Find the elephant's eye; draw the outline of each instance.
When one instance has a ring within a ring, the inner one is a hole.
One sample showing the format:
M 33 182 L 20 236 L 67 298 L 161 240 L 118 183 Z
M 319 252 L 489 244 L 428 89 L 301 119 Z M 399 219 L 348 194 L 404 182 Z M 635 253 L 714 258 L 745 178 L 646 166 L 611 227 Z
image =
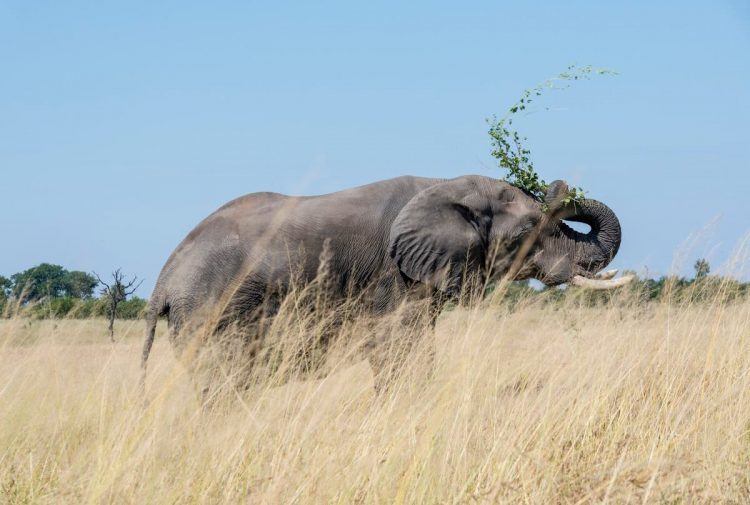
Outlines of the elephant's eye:
M 534 229 L 537 224 L 536 220 L 530 217 L 522 220 L 519 227 L 520 233 L 524 235 L 528 233 Z
M 532 218 L 521 218 L 512 228 L 509 234 L 509 238 L 511 242 L 515 242 L 523 239 L 533 230 L 536 225 L 536 221 Z

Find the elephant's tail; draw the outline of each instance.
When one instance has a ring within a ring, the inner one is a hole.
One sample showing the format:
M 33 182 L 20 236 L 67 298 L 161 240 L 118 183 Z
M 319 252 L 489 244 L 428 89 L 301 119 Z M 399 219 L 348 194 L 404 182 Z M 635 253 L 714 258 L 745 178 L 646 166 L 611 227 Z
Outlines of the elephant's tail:
M 145 385 L 145 377 L 148 358 L 154 341 L 156 328 L 159 316 L 168 313 L 168 308 L 166 302 L 163 297 L 157 294 L 156 289 L 149 304 L 146 322 L 146 332 L 142 352 L 141 368 L 142 370 L 142 385 Z

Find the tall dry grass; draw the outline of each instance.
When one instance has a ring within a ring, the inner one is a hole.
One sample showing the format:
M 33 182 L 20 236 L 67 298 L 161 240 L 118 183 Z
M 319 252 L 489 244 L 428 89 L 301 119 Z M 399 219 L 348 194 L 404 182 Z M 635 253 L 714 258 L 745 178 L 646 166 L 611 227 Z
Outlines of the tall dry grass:
M 280 386 L 279 368 L 267 367 L 246 391 L 233 391 L 229 400 L 212 410 L 204 410 L 182 364 L 174 358 L 161 324 L 151 359 L 144 402 L 138 386 L 142 322 L 127 322 L 117 327 L 118 344 L 109 345 L 104 321 L 31 321 L 19 318 L 0 322 L 0 502 L 19 503 L 597 503 L 749 502 L 750 498 L 750 302 L 665 302 L 645 305 L 623 292 L 600 307 L 589 307 L 570 296 L 562 305 L 523 300 L 513 310 L 491 303 L 444 312 L 434 332 L 437 345 L 432 376 L 428 373 L 427 340 L 415 349 L 412 363 L 383 396 L 374 395 L 371 371 L 356 350 L 367 327 L 348 322 L 340 329 L 343 343 L 327 354 L 319 372 L 307 377 L 285 371 L 291 382 Z M 310 326 L 289 317 L 274 330 L 291 341 L 309 337 Z

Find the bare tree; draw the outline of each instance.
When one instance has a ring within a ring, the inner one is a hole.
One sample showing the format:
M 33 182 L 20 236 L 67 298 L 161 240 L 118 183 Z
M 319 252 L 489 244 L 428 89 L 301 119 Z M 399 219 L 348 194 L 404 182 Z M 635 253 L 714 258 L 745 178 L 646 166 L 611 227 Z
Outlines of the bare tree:
M 109 333 L 111 342 L 114 342 L 114 324 L 117 306 L 122 302 L 126 301 L 127 297 L 131 295 L 136 291 L 143 281 L 138 282 L 137 276 L 133 276 L 132 280 L 128 281 L 125 275 L 122 273 L 120 267 L 112 273 L 113 282 L 109 284 L 103 281 L 95 271 L 94 274 L 98 280 L 103 286 L 101 293 L 108 301 Z

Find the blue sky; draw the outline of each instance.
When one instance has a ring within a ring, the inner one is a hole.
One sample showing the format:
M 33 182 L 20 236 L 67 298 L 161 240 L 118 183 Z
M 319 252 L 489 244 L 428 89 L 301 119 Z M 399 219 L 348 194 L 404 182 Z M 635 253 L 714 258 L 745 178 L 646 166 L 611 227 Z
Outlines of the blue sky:
M 522 91 L 576 63 L 611 68 L 621 75 L 583 82 L 566 91 L 547 94 L 544 103 L 553 109 L 527 115 L 515 124 L 528 139 L 536 167 L 546 180 L 566 179 L 614 208 L 624 228 L 623 244 L 614 266 L 667 273 L 678 258 L 687 274 L 695 257 L 705 255 L 718 267 L 749 230 L 750 151 L 750 8 L 744 0 L 669 2 L 359 2 L 129 2 L 117 8 L 112 2 L 0 2 L 0 185 L 2 193 L 0 274 L 8 275 L 46 260 L 74 269 L 108 271 L 119 266 L 146 279 L 139 295 L 147 297 L 168 254 L 195 224 L 222 203 L 241 194 L 264 190 L 303 194 L 323 193 L 403 174 L 449 177 L 470 173 L 501 176 L 490 155 L 485 118 L 510 106 Z

